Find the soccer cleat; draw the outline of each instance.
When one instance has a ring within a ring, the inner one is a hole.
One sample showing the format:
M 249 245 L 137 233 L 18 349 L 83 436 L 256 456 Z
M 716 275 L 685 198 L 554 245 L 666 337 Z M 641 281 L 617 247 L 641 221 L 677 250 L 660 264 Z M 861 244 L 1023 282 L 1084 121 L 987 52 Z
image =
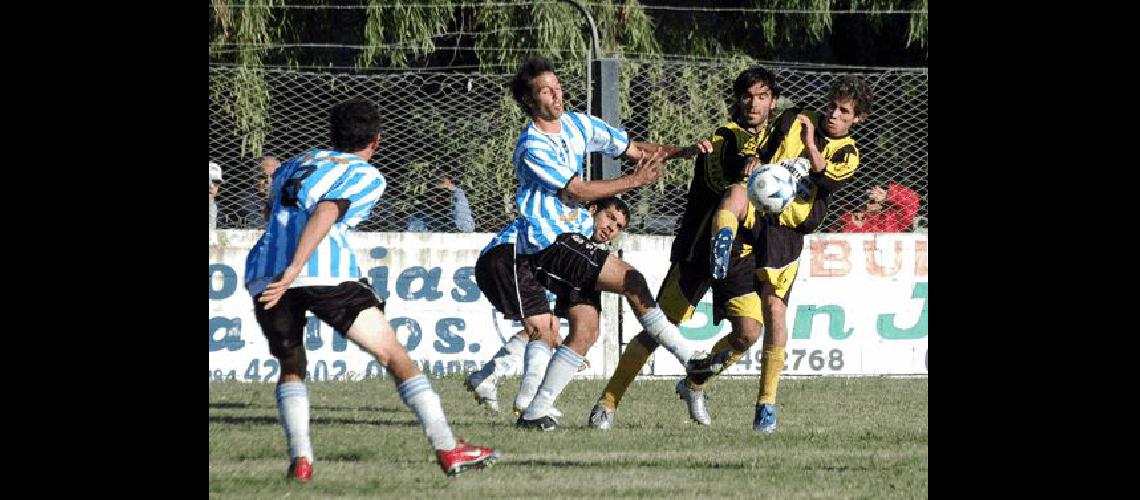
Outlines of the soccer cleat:
M 296 457 L 291 463 L 287 471 L 286 478 L 288 480 L 298 480 L 302 482 L 310 482 L 313 472 L 311 463 L 308 457 Z
M 500 457 L 500 452 L 494 449 L 471 445 L 459 438 L 456 448 L 449 450 L 436 450 L 437 458 L 440 465 L 445 474 L 453 477 L 472 469 L 480 469 L 492 466 Z
M 687 364 L 686 369 L 687 375 L 691 376 L 696 375 L 704 376 L 709 375 L 714 375 L 724 370 L 732 352 L 729 348 L 710 355 L 703 351 L 695 351 Z
M 692 390 L 683 377 L 677 384 L 675 390 L 679 397 L 686 402 L 688 409 L 690 418 L 695 422 L 701 425 L 711 425 L 711 419 L 708 412 L 705 392 L 702 390 Z
M 531 420 L 527 420 L 521 415 L 516 422 L 516 426 L 520 428 L 533 430 L 550 431 L 556 430 L 557 426 L 557 422 L 550 416 L 543 416 L 537 419 Z
M 472 383 L 473 374 L 465 378 L 465 386 L 467 390 L 473 393 L 476 400 L 479 405 L 495 413 L 499 413 L 500 411 L 497 401 L 497 392 L 494 377 L 490 376 L 486 378 L 476 385 Z
M 721 280 L 726 277 L 730 260 L 730 253 L 733 243 L 733 230 L 726 227 L 721 229 L 713 238 L 712 242 L 711 261 L 711 269 L 713 280 Z
M 614 410 L 608 408 L 600 404 L 596 404 L 592 410 L 589 419 L 589 426 L 596 429 L 607 430 L 613 428 L 614 416 Z
M 557 421 L 557 419 L 560 419 L 563 415 L 561 411 L 554 407 L 551 407 L 548 412 L 548 415 Z M 513 418 L 518 419 L 526 409 L 520 409 L 517 406 L 513 408 Z
M 755 431 L 770 433 L 775 432 L 777 421 L 777 410 L 775 404 L 757 404 L 753 427 Z

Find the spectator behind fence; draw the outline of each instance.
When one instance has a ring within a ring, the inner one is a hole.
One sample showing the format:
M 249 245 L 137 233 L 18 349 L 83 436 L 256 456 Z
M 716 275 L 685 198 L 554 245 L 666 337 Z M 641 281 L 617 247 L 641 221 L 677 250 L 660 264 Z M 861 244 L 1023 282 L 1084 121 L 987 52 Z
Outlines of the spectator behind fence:
M 272 176 L 275 170 L 279 167 L 280 163 L 278 159 L 271 155 L 265 155 L 258 160 L 258 173 L 254 178 L 253 187 L 243 193 L 240 210 L 244 215 L 244 223 L 247 228 L 260 228 L 264 227 L 267 216 L 271 208 L 268 194 L 272 184 Z
M 222 169 L 216 162 L 209 161 L 209 179 L 210 183 L 209 190 L 209 208 L 210 228 L 211 232 L 217 228 L 218 209 L 217 204 L 215 199 L 219 192 L 222 181 Z
M 466 195 L 463 189 L 457 186 L 448 174 L 440 174 L 437 178 L 437 183 L 428 193 L 426 203 L 421 203 L 407 221 L 407 232 L 473 232 L 476 228 Z M 450 211 L 450 218 L 439 215 L 445 202 Z
M 853 233 L 892 232 L 910 232 L 911 224 L 919 208 L 920 198 L 918 194 L 896 183 L 890 183 L 886 190 L 879 185 L 872 186 L 867 192 L 867 200 L 864 210 L 850 212 L 842 216 L 836 223 L 834 232 Z

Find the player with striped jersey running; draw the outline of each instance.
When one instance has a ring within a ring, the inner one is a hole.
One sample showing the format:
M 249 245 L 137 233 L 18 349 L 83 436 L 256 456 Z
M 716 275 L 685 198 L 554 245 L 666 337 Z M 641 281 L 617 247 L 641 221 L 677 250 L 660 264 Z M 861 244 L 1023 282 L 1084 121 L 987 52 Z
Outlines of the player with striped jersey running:
M 306 310 L 342 333 L 364 351 L 375 357 L 392 375 L 402 400 L 414 413 L 433 447 L 442 470 L 449 476 L 491 464 L 500 457 L 498 451 L 468 444 L 454 437 L 436 393 L 396 337 L 384 314 L 384 304 L 365 282 L 347 238 L 349 230 L 366 218 L 385 190 L 385 180 L 378 170 L 368 163 L 380 144 L 380 113 L 374 104 L 360 98 L 335 105 L 329 115 L 332 149 L 312 149 L 282 164 L 273 174 L 270 211 L 265 232 L 250 251 L 245 262 L 245 284 L 254 301 L 256 319 L 282 371 L 275 391 L 279 416 L 285 432 L 291 460 L 286 478 L 310 481 L 314 456 L 309 435 L 309 399 L 304 381 L 306 373 L 306 354 L 302 339 Z

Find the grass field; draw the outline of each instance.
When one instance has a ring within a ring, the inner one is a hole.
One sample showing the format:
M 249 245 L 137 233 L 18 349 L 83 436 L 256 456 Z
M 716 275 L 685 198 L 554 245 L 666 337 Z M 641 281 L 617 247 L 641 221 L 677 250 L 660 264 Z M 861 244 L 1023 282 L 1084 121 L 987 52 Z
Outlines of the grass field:
M 442 473 L 413 414 L 401 403 L 391 380 L 309 383 L 312 440 L 316 458 L 312 483 L 292 485 L 283 479 L 288 462 L 284 435 L 277 421 L 273 384 L 210 382 L 210 496 L 218 498 L 256 497 L 269 498 L 389 497 L 412 498 L 594 498 L 627 497 L 689 498 L 704 497 L 793 498 L 912 498 L 928 496 L 928 378 L 821 378 L 782 380 L 779 389 L 779 421 L 777 433 L 766 435 L 751 430 L 758 379 L 716 379 L 710 384 L 709 405 L 714 425 L 705 428 L 689 422 L 684 405 L 673 393 L 674 380 L 639 380 L 630 388 L 617 413 L 615 429 L 600 432 L 586 426 L 588 413 L 604 385 L 604 380 L 573 380 L 555 405 L 564 413 L 559 430 L 547 433 L 517 430 L 509 416 L 484 413 L 456 377 L 432 381 L 457 436 L 501 449 L 504 457 L 494 467 L 450 479 Z M 499 382 L 500 405 L 509 407 L 518 385 L 518 377 Z

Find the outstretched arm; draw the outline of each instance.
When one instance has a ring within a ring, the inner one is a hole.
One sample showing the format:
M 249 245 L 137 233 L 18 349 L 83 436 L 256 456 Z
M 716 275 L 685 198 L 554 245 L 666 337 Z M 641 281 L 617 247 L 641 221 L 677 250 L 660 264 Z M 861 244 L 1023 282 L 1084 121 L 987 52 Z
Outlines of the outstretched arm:
M 643 157 L 637 163 L 634 171 L 615 179 L 585 181 L 575 175 L 561 192 L 563 197 L 582 202 L 587 202 L 619 194 L 630 190 L 648 185 L 656 181 L 662 172 L 661 166 L 662 162 L 661 153 Z
M 684 148 L 647 142 L 632 142 L 624 154 L 628 158 L 635 161 L 640 160 L 648 155 L 663 154 L 663 160 L 670 160 L 676 158 L 686 158 L 694 156 L 701 153 L 707 153 L 712 152 L 713 148 L 712 143 L 706 139 L 696 144 Z

